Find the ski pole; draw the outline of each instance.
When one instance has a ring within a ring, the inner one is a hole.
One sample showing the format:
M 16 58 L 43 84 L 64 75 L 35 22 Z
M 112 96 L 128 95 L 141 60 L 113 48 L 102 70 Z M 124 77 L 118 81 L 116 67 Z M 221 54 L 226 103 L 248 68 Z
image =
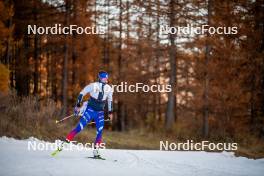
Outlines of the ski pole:
M 94 120 L 93 122 L 91 122 L 87 125 L 90 125 L 95 124 Z M 106 120 L 103 121 L 105 122 L 112 121 L 110 119 L 106 119 Z
M 74 114 L 70 114 L 72 115 L 67 116 L 60 120 L 56 120 L 56 124 L 64 121 L 65 120 L 74 116 Z
M 68 119 L 69 118 L 73 117 L 75 115 L 73 114 L 68 116 L 67 116 L 60 120 L 56 120 L 56 122 L 55 120 L 56 124 L 64 121 Z M 106 119 L 105 122 L 112 121 L 110 119 Z M 95 122 L 91 122 L 87 125 L 95 124 Z

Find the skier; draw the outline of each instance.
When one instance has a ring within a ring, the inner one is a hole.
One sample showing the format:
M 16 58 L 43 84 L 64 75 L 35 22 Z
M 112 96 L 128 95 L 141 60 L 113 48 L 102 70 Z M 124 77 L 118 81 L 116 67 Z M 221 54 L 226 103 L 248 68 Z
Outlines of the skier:
M 108 73 L 104 71 L 100 71 L 98 74 L 98 82 L 91 83 L 84 88 L 80 93 L 77 99 L 77 101 L 76 105 L 74 109 L 74 115 L 77 116 L 81 114 L 81 117 L 79 122 L 77 126 L 67 135 L 66 140 L 68 142 L 72 141 L 76 134 L 78 134 L 91 120 L 95 121 L 97 133 L 96 138 L 94 143 L 95 145 L 93 152 L 94 157 L 100 157 L 99 150 L 100 145 L 102 141 L 102 134 L 104 126 L 104 109 L 106 101 L 108 101 L 108 108 L 109 120 L 112 121 L 112 98 L 113 92 L 111 86 L 107 84 L 108 82 Z M 84 96 L 89 93 L 90 94 L 90 98 L 89 98 L 88 102 L 84 102 L 82 107 L 81 108 L 81 103 Z

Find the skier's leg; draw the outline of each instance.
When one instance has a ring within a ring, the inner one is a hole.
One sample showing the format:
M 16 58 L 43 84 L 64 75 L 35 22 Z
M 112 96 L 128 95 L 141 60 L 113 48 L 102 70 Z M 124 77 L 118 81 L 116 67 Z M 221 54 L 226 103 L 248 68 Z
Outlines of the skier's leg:
M 98 112 L 97 111 L 95 118 L 94 118 L 96 125 L 96 135 L 97 133 L 96 138 L 94 144 L 95 144 L 93 152 L 94 157 L 100 157 L 99 150 L 100 145 L 102 141 L 102 135 L 104 124 L 104 112 L 102 111 Z
M 94 120 L 95 120 L 96 125 L 96 129 L 97 133 L 95 141 L 95 146 L 99 146 L 102 141 L 102 136 L 104 125 L 104 113 L 105 112 L 101 111 L 97 113 Z
M 97 134 L 96 137 L 94 144 L 95 144 L 93 152 L 94 157 L 100 157 L 99 151 L 100 145 L 102 141 L 102 135 L 104 124 L 104 112 L 102 111 L 98 112 L 96 112 L 96 115 L 94 119 L 96 124 L 96 131 L 97 129 L 96 134 Z
M 87 109 L 81 118 L 77 126 L 67 135 L 66 140 L 71 141 L 72 141 L 76 134 L 77 135 L 92 119 L 92 115 L 93 111 L 90 111 L 88 107 Z

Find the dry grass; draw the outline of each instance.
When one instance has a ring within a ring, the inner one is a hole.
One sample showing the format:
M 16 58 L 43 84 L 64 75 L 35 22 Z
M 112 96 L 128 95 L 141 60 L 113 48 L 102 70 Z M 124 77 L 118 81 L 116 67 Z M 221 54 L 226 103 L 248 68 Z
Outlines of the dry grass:
M 65 137 L 70 130 L 78 123 L 78 120 L 73 118 L 67 121 L 66 123 L 56 124 L 55 121 L 59 116 L 59 107 L 51 100 L 39 101 L 34 97 L 19 98 L 13 94 L 7 95 L 0 95 L 0 136 L 14 137 L 20 139 L 24 139 L 33 136 L 43 140 L 52 141 L 56 140 L 56 139 Z M 137 129 L 124 132 L 119 132 L 108 130 L 104 130 L 103 140 L 107 145 L 108 148 L 130 149 L 152 149 L 159 150 L 160 141 L 179 142 L 186 142 L 187 139 L 192 139 L 195 141 L 202 141 L 198 134 L 194 134 L 198 131 L 185 124 L 175 124 L 175 130 L 170 133 L 167 133 L 163 130 L 154 130 L 149 128 L 143 129 Z M 245 156 L 251 158 L 264 158 L 264 141 L 246 133 L 245 134 L 241 134 L 234 139 L 207 139 L 213 142 L 238 142 L 239 146 L 236 152 L 236 156 Z M 86 143 L 87 142 L 93 142 L 96 134 L 94 126 L 88 126 L 81 133 L 77 135 L 75 139 L 80 142 Z
M 7 136 L 11 136 L 19 138 L 26 138 L 30 136 L 47 137 L 54 135 L 58 132 L 56 128 L 52 123 L 54 118 L 59 112 L 57 108 L 55 103 L 51 100 L 47 100 L 40 102 L 34 97 L 30 97 L 18 98 L 15 94 L 11 94 L 7 96 L 3 95 L 0 95 L 0 127 L 1 125 L 0 134 L 1 136 L 5 135 Z

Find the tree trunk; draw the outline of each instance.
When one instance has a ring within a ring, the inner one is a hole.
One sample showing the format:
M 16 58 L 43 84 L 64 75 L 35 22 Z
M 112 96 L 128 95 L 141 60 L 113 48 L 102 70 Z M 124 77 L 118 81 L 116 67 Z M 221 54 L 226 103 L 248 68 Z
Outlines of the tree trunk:
M 209 124 L 208 120 L 209 116 L 209 78 L 208 67 L 211 47 L 209 43 L 209 33 L 207 33 L 207 39 L 205 49 L 205 65 L 204 70 L 205 68 L 204 83 L 204 92 L 203 99 L 204 103 L 203 114 L 203 125 L 202 129 L 203 129 L 202 133 L 204 137 L 208 137 L 209 133 Z M 212 1 L 210 0 L 208 0 L 207 9 L 208 12 L 207 17 L 207 23 L 210 27 L 211 9 Z
M 24 41 L 23 46 L 21 51 L 21 48 L 19 52 L 20 54 L 16 57 L 18 57 L 22 56 L 21 59 L 16 58 L 16 69 L 15 74 L 16 82 L 15 86 L 17 91 L 17 94 L 20 96 L 28 96 L 29 94 L 30 73 L 28 66 L 29 64 L 29 50 L 30 42 L 27 34 L 24 34 Z
M 68 37 L 69 36 L 65 35 L 64 53 L 63 65 L 62 86 L 62 113 L 63 115 L 66 114 L 67 106 L 67 98 L 68 80 Z M 65 3 L 66 8 L 65 21 L 65 25 L 68 26 L 69 24 L 70 7 L 69 0 L 66 0 Z
M 73 33 L 72 38 L 72 49 L 71 47 L 72 53 L 72 70 L 71 81 L 72 93 L 71 97 L 71 101 L 73 104 L 75 100 L 74 93 L 75 91 L 74 90 L 76 86 L 77 80 L 76 82 L 77 77 L 77 73 L 76 72 L 78 71 L 76 61 L 77 61 L 77 57 L 76 40 L 77 40 L 76 37 L 77 34 L 75 33 Z M 76 22 L 77 20 L 78 14 L 77 1 L 73 1 L 74 4 L 72 5 L 74 6 L 73 13 L 74 13 L 73 16 L 73 21 Z
M 175 41 L 176 35 L 174 34 L 169 34 L 170 47 L 169 52 L 170 67 L 169 80 L 169 84 L 171 85 L 172 91 L 168 93 L 168 99 L 167 106 L 166 117 L 165 126 L 166 130 L 171 130 L 175 121 L 175 119 L 177 119 L 177 77 L 177 63 L 176 48 Z M 175 9 L 174 11 L 175 6 L 175 2 L 176 1 L 172 0 L 170 2 L 170 13 L 169 18 L 170 22 L 170 26 L 174 26 L 175 24 Z
M 118 54 L 118 74 L 119 82 L 121 81 L 123 77 L 122 74 L 122 55 L 122 42 L 123 44 L 122 37 L 123 30 L 122 25 L 122 16 L 123 12 L 122 5 L 122 0 L 119 0 L 120 11 L 119 14 L 119 37 Z M 125 115 L 123 110 L 124 106 L 121 98 L 119 93 L 118 100 L 118 112 L 117 123 L 120 131 L 123 131 L 125 127 L 124 123 Z
M 38 94 L 38 87 L 39 73 L 38 69 L 39 67 L 39 63 L 38 54 L 39 56 L 38 49 L 38 44 L 39 38 L 38 34 L 35 34 L 34 37 L 34 70 L 33 77 L 34 85 L 33 94 L 36 95 Z M 37 13 L 38 13 L 37 10 L 37 5 L 35 1 L 34 2 L 34 10 L 33 8 L 34 20 L 34 21 L 36 25 L 38 20 Z

